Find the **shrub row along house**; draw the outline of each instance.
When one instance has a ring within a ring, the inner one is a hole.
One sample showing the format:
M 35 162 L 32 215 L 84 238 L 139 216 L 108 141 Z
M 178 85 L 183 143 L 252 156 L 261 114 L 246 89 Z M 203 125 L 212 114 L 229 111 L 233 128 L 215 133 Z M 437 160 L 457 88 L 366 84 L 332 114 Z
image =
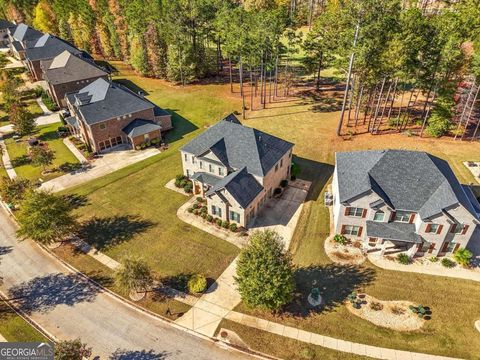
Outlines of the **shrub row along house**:
M 184 173 L 193 183 L 193 193 L 207 199 L 208 214 L 228 222 L 237 224 L 244 227 L 248 227 L 268 199 L 274 195 L 275 189 L 279 187 L 281 182 L 290 178 L 293 144 L 271 135 L 242 125 L 235 115 L 231 114 L 185 145 L 180 149 Z
M 404 251 L 411 257 L 428 254 L 438 256 L 452 253 L 461 247 L 466 247 L 470 240 L 479 241 L 477 227 L 480 222 L 480 205 L 469 187 L 460 184 L 449 166 L 445 161 L 424 152 L 392 150 L 368 151 L 337 153 L 333 182 L 334 208 L 333 206 L 335 232 L 350 238 L 362 240 L 364 248 L 368 251 L 378 251 L 382 254 Z
M 49 34 L 44 34 L 24 24 L 15 25 L 5 22 L 4 26 L 8 34 L 9 46 L 14 56 L 23 61 L 27 68 L 33 81 L 45 80 L 45 89 L 58 106 L 68 108 L 71 116 L 65 119 L 70 130 L 76 137 L 84 142 L 91 151 L 100 152 L 122 144 L 127 144 L 136 150 L 147 145 L 161 143 L 162 132 L 172 129 L 171 115 L 139 95 L 121 85 L 111 81 L 109 72 L 96 64 L 90 55 L 78 49 L 70 43 Z

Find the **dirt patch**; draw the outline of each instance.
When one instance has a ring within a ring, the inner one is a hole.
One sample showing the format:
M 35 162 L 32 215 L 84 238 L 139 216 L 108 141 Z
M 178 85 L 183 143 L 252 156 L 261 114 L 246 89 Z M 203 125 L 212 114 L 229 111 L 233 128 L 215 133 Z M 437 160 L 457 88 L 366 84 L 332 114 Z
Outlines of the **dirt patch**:
M 379 300 L 371 296 L 365 294 L 360 309 L 355 308 L 349 301 L 346 306 L 348 310 L 355 315 L 360 317 L 376 325 L 398 331 L 412 331 L 420 329 L 426 321 L 410 310 L 409 305 L 417 305 L 408 301 L 385 301 Z
M 334 242 L 332 238 L 328 238 L 325 242 L 325 250 L 329 258 L 333 261 L 337 263 L 344 264 L 350 264 L 359 265 L 363 263 L 366 259 L 361 249 L 360 243 L 356 242 L 352 242 L 345 245 L 338 244 Z

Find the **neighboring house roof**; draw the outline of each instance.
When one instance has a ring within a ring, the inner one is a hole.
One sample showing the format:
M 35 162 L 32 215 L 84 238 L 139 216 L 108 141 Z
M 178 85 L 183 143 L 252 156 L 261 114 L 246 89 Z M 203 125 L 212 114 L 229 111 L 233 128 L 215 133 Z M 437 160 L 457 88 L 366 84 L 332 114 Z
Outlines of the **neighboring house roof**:
M 83 116 L 87 124 L 91 125 L 106 120 L 148 109 L 153 109 L 155 105 L 134 93 L 123 86 L 117 83 L 107 81 L 102 78 L 99 78 L 76 93 L 70 93 L 66 95 L 69 102 L 76 107 Z
M 20 42 L 27 41 L 33 41 L 39 39 L 43 34 L 43 33 L 39 31 L 34 29 L 23 23 L 21 23 L 16 26 L 15 30 L 12 35 L 15 40 Z
M 22 50 L 23 48 L 22 44 L 18 41 L 14 41 L 13 43 L 12 41 L 12 45 L 17 52 Z
M 336 160 L 340 202 L 347 203 L 353 199 L 374 190 L 392 209 L 418 212 L 422 219 L 427 219 L 461 203 L 475 218 L 479 219 L 474 207 L 447 162 L 424 152 L 397 150 L 382 150 L 380 151 L 367 151 L 336 153 Z
M 387 222 L 366 221 L 366 225 L 367 237 L 371 237 L 392 240 L 396 240 L 413 243 L 422 243 L 422 239 L 415 231 L 415 225 L 413 224 L 397 222 Z
M 215 183 L 211 189 L 206 194 L 206 196 L 210 196 L 216 193 L 218 193 L 223 189 L 229 192 L 242 208 L 246 208 L 256 197 L 263 189 L 262 185 L 258 183 L 254 176 L 248 173 L 245 167 L 242 169 L 229 174 Z
M 211 186 L 215 185 L 215 184 L 219 181 L 223 178 L 217 177 L 215 176 L 205 172 L 197 172 L 189 178 L 192 180 L 196 180 L 204 184 Z
M 15 27 L 15 24 L 12 23 L 4 19 L 0 19 L 0 30 L 2 30 Z
M 182 147 L 181 150 L 198 156 L 202 156 L 210 152 L 216 155 L 223 164 L 229 168 L 238 169 L 246 167 L 249 173 L 259 176 L 263 176 L 293 147 L 292 143 L 286 141 L 258 130 L 244 126 L 240 122 L 232 113 Z
M 82 51 L 81 51 L 71 44 L 65 41 L 49 34 L 45 34 L 35 41 L 27 43 L 26 54 L 26 58 L 31 61 L 40 60 L 50 59 L 54 58 L 66 50 L 74 54 L 82 55 Z
M 44 78 L 50 83 L 54 85 L 62 84 L 97 77 L 103 77 L 108 75 L 107 71 L 97 66 L 94 62 L 77 55 L 73 54 L 67 50 L 65 50 L 51 60 L 42 61 L 42 66 L 44 69 Z
M 122 130 L 126 135 L 132 138 L 143 135 L 147 134 L 156 130 L 161 130 L 161 126 L 150 120 L 136 119 L 131 122 L 124 128 Z

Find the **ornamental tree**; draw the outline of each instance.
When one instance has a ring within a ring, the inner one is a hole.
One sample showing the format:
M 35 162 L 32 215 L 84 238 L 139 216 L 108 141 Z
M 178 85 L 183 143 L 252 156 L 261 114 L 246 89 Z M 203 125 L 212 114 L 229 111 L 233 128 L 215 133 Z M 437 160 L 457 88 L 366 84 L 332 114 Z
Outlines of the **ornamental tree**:
M 132 298 L 132 294 L 142 292 L 146 292 L 153 283 L 153 277 L 149 266 L 143 259 L 135 257 L 125 257 L 122 262 L 122 266 L 118 270 L 115 275 L 115 279 L 118 286 L 130 292 Z
M 92 353 L 92 349 L 87 347 L 87 345 L 81 342 L 78 338 L 74 340 L 61 341 L 55 344 L 55 360 L 82 360 L 90 357 Z
M 471 260 L 473 256 L 472 252 L 467 249 L 463 248 L 461 248 L 454 252 L 453 256 L 456 262 L 461 265 L 466 267 L 470 265 Z
M 274 231 L 267 230 L 265 231 L 257 231 L 252 235 L 249 245 L 241 251 L 237 264 L 237 275 L 235 278 L 240 293 L 245 304 L 250 307 L 256 307 L 266 309 L 271 311 L 275 311 L 291 301 L 295 287 L 293 275 L 293 268 L 291 255 L 288 251 L 284 251 L 283 239 Z

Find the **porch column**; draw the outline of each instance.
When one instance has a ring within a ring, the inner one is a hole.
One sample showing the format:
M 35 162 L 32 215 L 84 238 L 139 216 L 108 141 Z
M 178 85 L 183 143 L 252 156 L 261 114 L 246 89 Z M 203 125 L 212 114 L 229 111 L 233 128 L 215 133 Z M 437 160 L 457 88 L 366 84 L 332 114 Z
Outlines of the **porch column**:
M 383 242 L 380 253 L 380 256 L 383 256 L 385 254 L 387 246 L 387 241 L 384 239 L 382 239 Z
M 413 258 L 417 251 L 418 247 L 416 244 L 413 244 L 409 249 L 407 253 L 407 255 L 411 258 Z

